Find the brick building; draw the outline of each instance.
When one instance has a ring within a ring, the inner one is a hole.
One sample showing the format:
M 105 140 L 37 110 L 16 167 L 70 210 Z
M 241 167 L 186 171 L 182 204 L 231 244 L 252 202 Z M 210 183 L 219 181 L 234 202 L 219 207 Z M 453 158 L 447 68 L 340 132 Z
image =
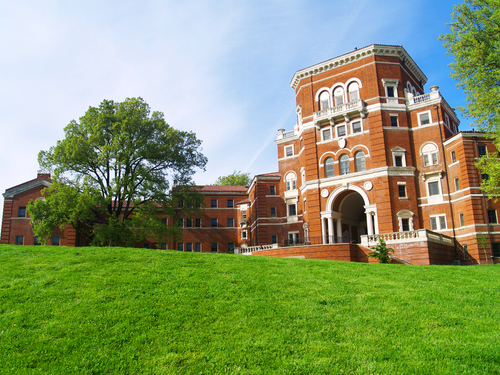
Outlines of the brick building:
M 372 45 L 295 72 L 291 84 L 296 94 L 297 123 L 292 130 L 279 129 L 277 140 L 279 172 L 256 175 L 248 187 L 200 186 L 206 206 L 200 215 L 182 219 L 177 224 L 183 227 L 182 240 L 160 246 L 186 251 L 223 252 L 236 247 L 236 252 L 256 255 L 291 256 L 358 261 L 367 261 L 366 253 L 381 237 L 396 250 L 396 257 L 414 264 L 448 264 L 458 260 L 469 264 L 490 263 L 500 255 L 500 228 L 497 213 L 500 204 L 487 199 L 479 188 L 481 180 L 488 177 L 474 167 L 475 160 L 487 152 L 497 152 L 495 145 L 480 132 L 460 132 L 458 118 L 437 87 L 433 85 L 426 94 L 424 87 L 428 79 L 402 46 Z M 24 236 L 23 243 L 31 243 L 29 218 L 16 216 L 29 199 L 38 197 L 47 179 L 41 176 L 34 180 L 6 190 L 1 243 L 21 243 L 20 236 Z M 59 233 L 61 244 L 77 244 L 74 233 Z M 482 245 L 478 245 L 478 236 L 483 238 Z

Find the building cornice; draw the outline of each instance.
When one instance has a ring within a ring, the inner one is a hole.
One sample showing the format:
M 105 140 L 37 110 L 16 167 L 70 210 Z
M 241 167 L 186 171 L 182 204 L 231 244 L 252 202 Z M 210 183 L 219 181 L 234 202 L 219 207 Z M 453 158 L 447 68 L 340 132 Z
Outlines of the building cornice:
M 51 182 L 44 179 L 39 179 L 16 188 L 10 189 L 3 193 L 3 197 L 6 198 L 14 198 L 15 196 L 16 195 L 27 191 L 41 186 L 45 187 L 49 187 L 51 184 Z
M 411 57 L 402 46 L 396 46 L 372 44 L 372 45 L 365 47 L 312 66 L 298 71 L 294 75 L 290 84 L 293 89 L 297 88 L 301 80 L 352 63 L 371 56 L 391 56 L 398 57 L 404 61 L 406 69 L 413 73 L 418 80 L 422 82 L 422 87 L 427 82 L 427 78 Z

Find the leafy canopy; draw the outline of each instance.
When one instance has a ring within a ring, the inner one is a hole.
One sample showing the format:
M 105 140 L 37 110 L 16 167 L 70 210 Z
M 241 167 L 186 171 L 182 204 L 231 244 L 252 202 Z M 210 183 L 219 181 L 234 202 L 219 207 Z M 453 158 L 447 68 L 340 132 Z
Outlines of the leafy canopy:
M 249 185 L 250 181 L 250 174 L 248 173 L 242 173 L 241 171 L 237 171 L 235 170 L 232 174 L 225 176 L 221 176 L 216 180 L 215 185 L 236 186 L 244 186 Z
M 440 40 L 444 42 L 444 46 L 448 49 L 448 54 L 453 55 L 452 70 L 451 76 L 458 81 L 458 86 L 463 89 L 466 94 L 466 108 L 459 108 L 465 116 L 474 120 L 479 130 L 487 132 L 489 137 L 493 138 L 496 148 L 500 150 L 500 0 L 467 0 L 462 3 L 454 6 L 452 17 L 454 21 L 450 25 L 450 33 L 440 36 Z M 500 166 L 496 154 L 482 157 L 476 165 L 481 171 L 481 173 L 489 175 L 490 179 L 484 179 L 481 186 L 490 198 L 497 199 L 500 192 Z
M 102 245 L 116 245 L 141 240 L 146 236 L 160 240 L 175 234 L 165 225 L 161 225 L 161 212 L 174 216 L 178 214 L 175 201 L 201 200 L 194 190 L 189 188 L 196 168 L 204 169 L 207 160 L 200 151 L 201 141 L 197 139 L 194 133 L 176 130 L 167 124 L 161 112 L 151 112 L 149 105 L 141 98 L 127 98 L 123 103 L 105 100 L 97 107 L 90 107 L 79 122 L 72 120 L 64 130 L 66 137 L 48 150 L 39 152 L 39 163 L 42 169 L 54 174 L 54 182 L 44 194 L 47 199 L 34 201 L 27 208 L 33 218 L 35 234 L 46 239 L 56 226 L 63 227 L 68 224 L 93 239 L 95 243 Z M 174 180 L 184 187 L 171 190 L 171 184 Z M 196 203 L 184 207 L 198 207 Z

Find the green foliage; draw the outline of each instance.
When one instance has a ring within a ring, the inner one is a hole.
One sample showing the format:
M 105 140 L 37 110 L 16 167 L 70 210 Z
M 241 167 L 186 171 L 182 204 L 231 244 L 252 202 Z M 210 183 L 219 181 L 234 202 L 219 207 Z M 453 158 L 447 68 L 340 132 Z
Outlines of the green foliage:
M 488 136 L 495 139 L 495 145 L 500 151 L 500 23 L 500 0 L 467 0 L 462 3 L 454 6 L 452 17 L 454 21 L 450 25 L 450 33 L 440 36 L 440 39 L 448 50 L 448 54 L 453 55 L 454 59 L 451 65 L 452 71 L 451 76 L 458 81 L 458 86 L 463 89 L 466 94 L 466 108 L 459 108 L 465 116 L 474 120 L 479 130 L 487 132 Z M 500 192 L 500 167 L 496 153 L 493 157 L 483 156 L 476 164 L 483 174 L 488 174 L 490 178 L 482 182 L 481 186 L 490 199 L 497 199 Z
M 311 260 L 192 253 L 131 248 L 70 248 L 47 246 L 18 246 L 0 245 L 0 374 L 374 374 L 500 374 L 500 353 L 498 316 L 500 296 L 500 266 L 468 267 L 424 266 L 405 266 Z
M 141 98 L 128 98 L 122 103 L 105 100 L 97 107 L 90 107 L 79 122 L 73 120 L 65 129 L 65 138 L 49 149 L 38 154 L 41 168 L 54 174 L 55 183 L 45 192 L 46 202 L 32 202 L 28 210 L 33 218 L 35 233 L 47 236 L 56 226 L 63 227 L 68 224 L 84 223 L 78 230 L 90 233 L 96 244 L 109 246 L 133 242 L 148 233 L 157 238 L 170 235 L 168 230 L 158 231 L 162 210 L 151 210 L 152 201 L 160 208 L 174 207 L 175 203 L 169 181 L 175 180 L 182 185 L 190 185 L 192 176 L 196 168 L 204 168 L 207 160 L 200 151 L 201 141 L 197 139 L 194 133 L 173 129 L 165 121 L 161 112 L 151 112 L 148 104 Z M 138 217 L 131 221 L 137 212 Z
M 372 248 L 374 251 L 371 252 L 366 255 L 369 257 L 378 259 L 380 263 L 390 263 L 391 259 L 389 255 L 395 251 L 391 248 L 387 248 L 386 244 L 384 240 L 380 238 L 378 243 L 377 246 Z
M 249 173 L 243 173 L 240 171 L 236 171 L 236 169 L 233 173 L 227 176 L 221 176 L 216 180 L 215 185 L 240 186 L 244 186 L 249 185 L 250 181 L 251 181 Z
M 452 16 L 453 20 L 450 24 L 450 33 L 440 36 L 440 39 L 448 50 L 448 54 L 453 55 L 454 59 L 451 65 L 452 71 L 451 76 L 458 81 L 458 86 L 462 88 L 467 96 L 467 108 L 461 108 L 466 116 L 474 119 L 479 129 L 492 132 L 497 132 L 500 121 L 500 0 L 467 0 L 462 3 L 454 6 Z

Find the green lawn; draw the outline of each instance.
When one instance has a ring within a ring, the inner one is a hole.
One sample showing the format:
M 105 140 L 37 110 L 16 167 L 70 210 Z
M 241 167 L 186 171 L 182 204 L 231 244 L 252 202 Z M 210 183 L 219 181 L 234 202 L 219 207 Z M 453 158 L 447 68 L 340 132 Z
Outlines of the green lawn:
M 124 248 L 78 248 L 0 245 L 0 374 L 337 374 L 500 374 L 500 266 L 414 266 L 257 257 Z

